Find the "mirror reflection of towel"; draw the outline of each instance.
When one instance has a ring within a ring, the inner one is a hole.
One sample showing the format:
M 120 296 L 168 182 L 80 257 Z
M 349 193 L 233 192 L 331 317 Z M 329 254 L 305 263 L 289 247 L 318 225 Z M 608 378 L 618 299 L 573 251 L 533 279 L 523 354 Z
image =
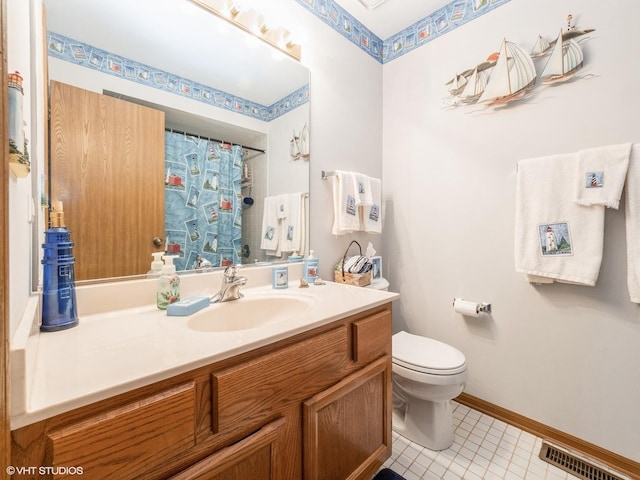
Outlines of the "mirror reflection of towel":
M 279 242 L 278 219 L 278 199 L 274 195 L 269 197 L 265 197 L 264 201 L 263 216 L 261 234 L 261 244 L 260 248 L 266 250 L 274 252 L 277 250 Z
M 305 206 L 303 193 L 294 193 L 290 194 L 278 195 L 279 203 L 284 206 L 286 217 L 280 220 L 280 244 L 279 251 L 284 252 L 304 252 L 305 232 L 306 225 L 305 218 Z

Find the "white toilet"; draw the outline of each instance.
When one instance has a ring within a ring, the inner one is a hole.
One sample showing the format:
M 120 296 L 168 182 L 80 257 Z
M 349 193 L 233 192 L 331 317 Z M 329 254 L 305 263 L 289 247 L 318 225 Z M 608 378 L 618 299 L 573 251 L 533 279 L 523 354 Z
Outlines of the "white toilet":
M 467 367 L 465 356 L 457 349 L 449 345 L 430 338 L 414 335 L 404 331 L 392 335 L 393 407 L 393 430 L 408 439 L 431 450 L 442 450 L 451 446 L 454 440 L 452 409 L 451 400 L 462 392 L 467 378 Z

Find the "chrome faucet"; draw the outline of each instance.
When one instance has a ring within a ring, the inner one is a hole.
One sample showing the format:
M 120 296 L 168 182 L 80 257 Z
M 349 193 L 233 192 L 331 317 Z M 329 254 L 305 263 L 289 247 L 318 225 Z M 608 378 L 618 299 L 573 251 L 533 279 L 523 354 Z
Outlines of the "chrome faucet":
M 225 268 L 222 278 L 222 282 L 220 290 L 215 295 L 211 297 L 211 302 L 214 303 L 236 300 L 244 296 L 239 290 L 241 286 L 244 286 L 247 282 L 247 278 L 242 276 L 237 276 L 238 265 L 231 265 Z

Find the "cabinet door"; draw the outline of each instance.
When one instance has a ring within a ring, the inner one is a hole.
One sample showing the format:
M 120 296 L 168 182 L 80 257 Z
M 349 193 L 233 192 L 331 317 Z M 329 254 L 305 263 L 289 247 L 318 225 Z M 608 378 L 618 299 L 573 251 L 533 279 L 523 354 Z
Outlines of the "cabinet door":
M 305 480 L 328 480 L 343 479 L 350 480 L 370 478 L 391 453 L 391 361 L 388 355 L 373 362 L 364 368 L 347 377 L 339 383 L 304 402 L 303 416 L 304 460 L 303 464 Z
M 237 480 L 241 479 L 262 480 L 275 480 L 277 456 L 276 441 L 279 431 L 285 423 L 285 419 L 281 418 L 268 424 L 253 434 L 240 441 L 213 454 L 171 478 L 171 480 Z
M 75 260 L 75 279 L 80 280 L 143 274 L 148 270 L 150 253 L 159 249 L 153 242 L 154 237 L 164 238 L 164 113 L 150 108 L 57 82 L 51 82 L 50 97 L 51 112 L 50 129 L 51 144 L 50 171 L 51 201 L 63 201 L 66 225 L 71 230 Z

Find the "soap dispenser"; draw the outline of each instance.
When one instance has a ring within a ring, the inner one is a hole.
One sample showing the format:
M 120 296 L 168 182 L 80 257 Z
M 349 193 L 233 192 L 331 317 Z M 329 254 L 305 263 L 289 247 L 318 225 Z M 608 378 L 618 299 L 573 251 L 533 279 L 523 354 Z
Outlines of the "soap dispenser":
M 176 302 L 180 300 L 180 279 L 176 272 L 176 268 L 172 261 L 178 256 L 171 256 L 165 255 L 164 258 L 165 263 L 162 268 L 161 275 L 158 279 L 157 290 L 157 309 L 166 310 L 168 305 Z
M 44 251 L 42 260 L 43 268 L 42 313 L 41 331 L 56 331 L 73 327 L 79 324 L 76 302 L 74 266 L 75 261 L 72 250 L 74 244 L 71 242 L 70 231 L 64 226 L 64 215 L 61 201 L 55 203 L 50 216 L 51 227 L 45 231 L 45 241 L 42 245 Z
M 147 272 L 147 278 L 156 278 L 162 276 L 162 268 L 164 264 L 162 260 L 162 256 L 164 255 L 164 252 L 152 252 L 152 256 L 154 260 L 151 262 L 150 271 Z
M 303 260 L 303 276 L 304 280 L 308 283 L 315 283 L 316 278 L 318 274 L 319 262 L 317 258 L 313 256 L 314 251 L 310 250 L 309 256 Z

